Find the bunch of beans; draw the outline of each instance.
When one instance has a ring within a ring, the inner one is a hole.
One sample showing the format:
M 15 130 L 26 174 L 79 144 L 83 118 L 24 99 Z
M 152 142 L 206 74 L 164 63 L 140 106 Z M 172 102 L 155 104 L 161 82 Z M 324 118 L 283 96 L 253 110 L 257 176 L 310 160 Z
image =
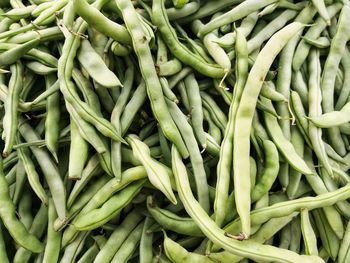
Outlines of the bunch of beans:
M 0 166 L 0 263 L 13 262 L 100 262 L 182 263 L 283 262 L 294 263 L 350 262 L 350 133 L 350 48 L 347 43 L 350 38 L 350 3 L 346 0 L 315 0 L 309 1 L 259 0 L 1 0 L 0 6 L 0 127 L 2 132 Z

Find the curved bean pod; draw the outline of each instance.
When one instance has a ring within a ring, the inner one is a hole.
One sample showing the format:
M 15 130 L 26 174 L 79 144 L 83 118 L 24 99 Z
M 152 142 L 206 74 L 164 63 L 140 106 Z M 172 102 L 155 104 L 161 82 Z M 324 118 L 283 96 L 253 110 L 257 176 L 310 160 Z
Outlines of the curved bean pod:
M 153 1 L 152 10 L 152 22 L 157 26 L 163 37 L 164 42 L 165 42 L 172 54 L 184 63 L 189 65 L 204 75 L 209 76 L 215 78 L 220 78 L 224 76 L 224 69 L 214 64 L 210 64 L 206 62 L 198 56 L 193 54 L 188 48 L 181 43 L 179 41 L 175 31 L 170 24 L 164 6 L 164 0 L 157 0 Z

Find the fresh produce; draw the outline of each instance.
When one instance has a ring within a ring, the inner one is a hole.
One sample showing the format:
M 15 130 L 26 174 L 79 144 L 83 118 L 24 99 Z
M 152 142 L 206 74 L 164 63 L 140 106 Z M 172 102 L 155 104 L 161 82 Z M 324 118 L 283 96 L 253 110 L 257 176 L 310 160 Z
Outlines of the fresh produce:
M 0 166 L 0 262 L 96 262 L 187 263 L 276 262 L 297 263 L 350 262 L 350 175 L 350 52 L 348 44 L 350 37 L 350 3 L 345 0 L 298 1 L 272 0 L 265 1 L 249 0 L 11 0 L 0 2 L 0 111 L 2 132 Z

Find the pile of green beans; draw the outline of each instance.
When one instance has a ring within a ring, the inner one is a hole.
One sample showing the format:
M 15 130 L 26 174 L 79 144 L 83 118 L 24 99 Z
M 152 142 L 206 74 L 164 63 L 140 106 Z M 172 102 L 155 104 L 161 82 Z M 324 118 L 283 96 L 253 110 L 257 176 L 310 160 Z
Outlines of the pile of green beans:
M 0 5 L 0 127 L 2 138 L 0 145 L 0 263 L 14 262 L 113 263 L 189 263 L 276 262 L 293 263 L 350 262 L 350 45 L 350 1 L 346 0 L 219 0 L 1 0 Z

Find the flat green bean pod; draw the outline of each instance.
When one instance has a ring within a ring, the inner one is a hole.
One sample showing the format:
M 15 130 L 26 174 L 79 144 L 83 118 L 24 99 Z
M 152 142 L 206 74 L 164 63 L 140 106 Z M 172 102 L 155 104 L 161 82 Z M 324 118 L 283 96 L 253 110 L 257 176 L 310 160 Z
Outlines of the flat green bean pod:
M 249 237 L 250 227 L 250 220 L 249 216 L 250 206 L 250 192 L 249 169 L 249 163 L 250 141 L 249 139 L 252 121 L 257 100 L 264 80 L 267 74 L 269 69 L 275 58 L 287 42 L 292 37 L 303 28 L 303 24 L 297 22 L 293 22 L 276 33 L 266 44 L 258 56 L 249 74 L 236 115 L 236 125 L 234 135 L 235 140 L 233 145 L 234 153 L 234 172 L 235 170 L 234 182 L 237 188 L 241 190 L 242 196 L 238 197 L 243 200 L 247 200 L 245 206 L 238 210 L 239 215 L 243 218 L 242 224 L 244 226 L 242 230 L 248 238 Z M 307 166 L 305 171 L 309 172 Z
M 107 88 L 111 88 L 122 87 L 121 83 L 117 77 L 113 72 L 109 70 L 107 66 L 102 59 L 91 46 L 89 40 L 82 40 L 81 42 L 80 49 L 77 55 L 77 58 L 84 68 L 95 81 L 101 85 Z
M 127 140 L 132 148 L 133 152 L 137 159 L 139 159 L 147 171 L 148 176 L 151 183 L 158 189 L 163 192 L 170 201 L 175 204 L 177 203 L 176 198 L 172 190 L 170 178 L 172 177 L 171 171 L 164 165 L 151 158 L 149 149 L 147 145 L 138 139 L 138 137 L 134 135 L 128 135 Z

